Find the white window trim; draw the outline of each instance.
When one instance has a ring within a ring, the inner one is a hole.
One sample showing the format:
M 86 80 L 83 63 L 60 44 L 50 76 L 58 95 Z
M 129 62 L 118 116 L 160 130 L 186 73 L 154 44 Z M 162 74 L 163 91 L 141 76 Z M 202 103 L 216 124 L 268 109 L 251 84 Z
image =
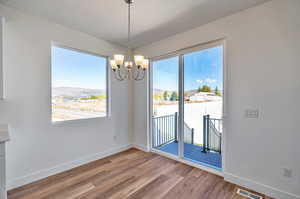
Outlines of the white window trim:
M 4 77 L 3 60 L 3 34 L 4 30 L 3 32 L 5 20 L 6 19 L 2 16 L 0 16 L 0 100 L 4 100 L 5 98 L 4 81 Z

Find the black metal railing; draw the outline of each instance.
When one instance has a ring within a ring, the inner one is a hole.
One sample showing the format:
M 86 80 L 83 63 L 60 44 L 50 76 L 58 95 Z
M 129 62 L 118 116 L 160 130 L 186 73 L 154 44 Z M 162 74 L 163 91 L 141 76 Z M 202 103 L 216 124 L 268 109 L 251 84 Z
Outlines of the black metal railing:
M 153 133 L 152 134 L 153 138 L 152 139 L 152 143 L 153 147 L 159 147 L 163 145 L 171 142 L 177 140 L 177 133 L 178 119 L 177 114 L 171 114 L 173 115 L 168 115 L 156 117 L 153 117 L 152 122 L 153 122 L 152 129 Z
M 153 117 L 152 122 L 153 122 L 152 129 L 152 143 L 153 147 L 159 147 L 169 143 L 178 141 L 178 114 L 177 112 L 174 114 L 156 117 Z M 209 151 L 213 151 L 221 153 L 222 137 L 222 133 L 223 123 L 222 119 L 210 118 L 210 115 L 203 115 L 203 152 Z M 184 124 L 184 143 L 194 144 L 194 129 L 189 127 L 185 122 Z
M 222 130 L 223 126 L 222 119 L 220 119 L 210 118 L 210 115 L 204 115 L 203 118 L 203 152 L 210 151 L 215 151 L 221 153 L 222 137 Z
M 178 140 L 178 114 L 177 112 L 174 114 L 162 116 L 152 118 L 153 125 L 152 126 L 152 143 L 153 147 L 159 147 L 166 144 L 170 143 L 174 141 L 177 142 Z M 193 144 L 194 142 L 194 129 L 189 127 L 188 125 L 184 123 L 184 142 L 186 143 Z

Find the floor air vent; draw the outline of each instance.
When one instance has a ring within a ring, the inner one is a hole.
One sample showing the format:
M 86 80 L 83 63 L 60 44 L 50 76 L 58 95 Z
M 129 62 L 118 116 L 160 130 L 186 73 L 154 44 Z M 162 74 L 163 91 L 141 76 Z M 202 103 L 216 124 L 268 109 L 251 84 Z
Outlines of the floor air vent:
M 254 199 L 263 199 L 263 197 L 249 192 L 245 190 L 239 189 L 237 190 L 237 194 L 241 195 L 247 198 Z

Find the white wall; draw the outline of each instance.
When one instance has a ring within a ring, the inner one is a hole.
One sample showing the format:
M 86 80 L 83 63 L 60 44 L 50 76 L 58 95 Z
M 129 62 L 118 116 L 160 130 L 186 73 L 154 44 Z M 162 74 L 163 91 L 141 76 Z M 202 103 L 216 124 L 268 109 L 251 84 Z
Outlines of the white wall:
M 300 198 L 300 161 L 299 148 L 300 134 L 299 130 L 300 94 L 300 83 L 299 79 L 300 69 L 300 42 L 299 38 L 300 32 L 300 0 L 274 0 L 257 7 L 252 8 L 222 19 L 138 49 L 135 51 L 151 57 L 167 53 L 186 47 L 222 38 L 226 39 L 227 62 L 228 70 L 227 92 L 228 96 L 226 130 L 225 138 L 226 142 L 225 156 L 226 158 L 224 174 L 226 179 L 282 199 L 293 198 Z M 134 140 L 135 144 L 145 146 L 147 142 L 147 80 L 134 85 Z M 244 117 L 246 108 L 260 109 L 260 119 L 248 119 Z M 293 169 L 293 178 L 283 178 L 283 168 Z
M 3 34 L 3 27 L 4 19 L 5 18 L 1 17 L 0 22 L 0 61 L 1 59 L 0 64 L 0 100 L 4 98 L 4 94 L 3 89 L 4 88 L 3 83 L 3 57 L 2 59 L 3 53 L 2 46 L 3 46 L 2 44 L 3 40 L 2 42 L 3 37 L 2 32 Z
M 51 69 L 50 64 L 50 47 L 52 41 L 68 46 L 104 55 L 111 55 L 115 53 L 126 52 L 123 48 L 93 37 L 38 18 L 27 15 L 6 7 L 0 6 L 0 16 L 6 16 L 4 31 L 4 87 L 7 99 L 0 101 L 0 123 L 9 123 L 11 128 L 11 140 L 7 146 L 7 179 L 9 188 L 23 184 L 44 176 L 103 156 L 112 152 L 124 149 L 130 144 L 131 120 L 132 113 L 131 108 L 131 85 L 125 82 L 120 83 L 112 78 L 111 87 L 112 113 L 110 118 L 104 118 L 78 121 L 65 124 L 53 125 L 51 121 L 50 76 Z

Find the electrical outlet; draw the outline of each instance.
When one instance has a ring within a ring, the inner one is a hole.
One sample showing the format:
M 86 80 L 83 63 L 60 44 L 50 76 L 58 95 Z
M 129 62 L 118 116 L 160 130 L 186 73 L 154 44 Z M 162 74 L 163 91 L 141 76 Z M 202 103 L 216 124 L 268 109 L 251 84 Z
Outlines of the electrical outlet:
M 256 119 L 259 118 L 259 110 L 257 109 L 246 109 L 245 113 L 245 117 L 248 118 L 252 118 Z
M 283 171 L 283 176 L 287 178 L 291 178 L 293 174 L 292 171 L 292 169 L 284 168 Z

